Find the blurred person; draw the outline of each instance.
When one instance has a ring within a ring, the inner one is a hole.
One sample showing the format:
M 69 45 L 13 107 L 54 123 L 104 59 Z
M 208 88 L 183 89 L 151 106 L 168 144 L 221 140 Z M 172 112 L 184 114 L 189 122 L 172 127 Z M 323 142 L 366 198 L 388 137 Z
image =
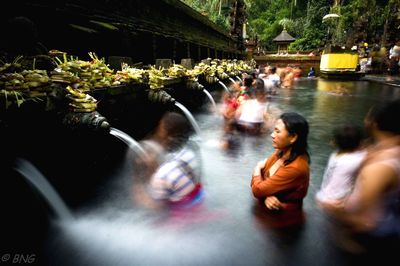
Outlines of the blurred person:
M 293 87 L 294 77 L 293 68 L 289 66 L 282 70 L 282 82 L 281 87 L 286 88 L 291 88 Z
M 378 262 L 383 258 L 397 257 L 397 252 L 400 245 L 400 134 L 400 124 L 398 118 L 400 111 L 400 98 L 385 104 L 371 108 L 365 119 L 365 127 L 371 138 L 372 142 L 368 148 L 368 152 L 358 171 L 353 191 L 341 204 L 330 205 L 324 206 L 333 219 L 341 223 L 342 227 L 351 232 L 348 239 L 360 247 L 355 251 L 366 255 L 367 260 L 376 258 Z M 345 247 L 346 251 L 356 252 Z
M 241 90 L 239 81 L 235 87 L 231 91 L 233 92 L 229 94 L 228 93 L 224 94 L 222 108 L 221 112 L 224 119 L 223 126 L 223 134 L 220 143 L 220 147 L 225 150 L 233 147 L 237 142 L 235 120 L 235 116 L 236 112 L 240 105 L 238 98 L 240 94 L 240 90 Z
M 308 73 L 307 77 L 310 78 L 314 78 L 315 76 L 315 72 L 314 67 L 310 67 L 310 71 Z
M 275 148 L 275 152 L 265 160 L 258 162 L 253 171 L 251 183 L 251 187 L 253 195 L 265 208 L 265 213 L 270 218 L 271 226 L 278 227 L 283 227 L 297 225 L 302 225 L 304 217 L 302 207 L 304 198 L 307 194 L 309 183 L 309 179 L 310 171 L 309 167 L 310 159 L 307 149 L 307 141 L 309 128 L 308 123 L 304 117 L 297 113 L 293 112 L 287 112 L 282 114 L 276 123 L 274 130 L 271 135 L 273 147 Z
M 162 156 L 157 155 L 152 157 L 146 162 L 153 171 L 150 178 L 145 187 L 147 195 L 143 196 L 148 207 L 157 208 L 168 207 L 171 209 L 185 209 L 189 207 L 197 205 L 202 201 L 204 194 L 201 178 L 201 159 L 197 149 L 193 143 L 189 143 L 189 139 L 191 131 L 191 123 L 182 115 L 175 112 L 167 112 L 162 117 L 157 128 L 151 138 L 144 147 L 151 147 L 151 149 Z M 155 161 L 151 160 L 157 158 Z
M 230 88 L 231 93 L 224 93 L 223 96 L 223 100 L 221 112 L 223 116 L 225 121 L 228 122 L 233 119 L 234 119 L 235 113 L 240 104 L 238 97 L 240 96 L 241 90 L 241 82 L 235 82 Z
M 244 101 L 236 111 L 235 116 L 238 130 L 244 132 L 251 134 L 260 134 L 266 132 L 264 127 L 267 114 L 267 100 L 263 80 L 257 77 L 256 81 L 255 94 L 255 98 Z
M 398 42 L 392 46 L 389 51 L 388 62 L 388 74 L 391 76 L 397 75 L 399 73 L 400 63 L 400 42 Z
M 302 71 L 300 66 L 295 66 L 292 71 L 294 76 L 294 79 L 297 80 L 300 78 L 301 78 L 302 74 Z
M 238 98 L 239 103 L 241 103 L 246 100 L 250 99 L 252 94 L 252 88 L 254 79 L 253 76 L 249 75 L 247 75 L 244 77 L 243 84 L 240 89 L 240 92 Z
M 319 191 L 317 192 L 316 197 L 317 203 L 332 204 L 339 204 L 345 197 L 351 193 L 354 185 L 356 173 L 362 161 L 365 157 L 366 151 L 362 146 L 363 133 L 360 127 L 349 124 L 345 124 L 334 129 L 333 134 L 333 138 L 331 142 L 335 149 L 331 154 L 324 172 L 322 183 Z
M 234 120 L 230 120 L 230 121 L 224 123 L 223 133 L 222 137 L 220 141 L 220 148 L 224 150 L 230 150 L 235 148 L 239 146 L 240 142 L 240 137 L 237 131 L 236 130 L 236 126 Z
M 265 74 L 260 74 L 259 77 L 260 78 L 264 81 L 264 89 L 267 95 L 267 97 L 269 97 L 276 94 L 276 88 L 274 87 L 274 83 L 270 80 L 268 78 L 268 74 L 264 73 Z
M 276 89 L 280 87 L 281 83 L 281 79 L 277 72 L 277 70 L 276 66 L 273 66 L 269 68 L 268 78 L 272 83 L 274 88 Z

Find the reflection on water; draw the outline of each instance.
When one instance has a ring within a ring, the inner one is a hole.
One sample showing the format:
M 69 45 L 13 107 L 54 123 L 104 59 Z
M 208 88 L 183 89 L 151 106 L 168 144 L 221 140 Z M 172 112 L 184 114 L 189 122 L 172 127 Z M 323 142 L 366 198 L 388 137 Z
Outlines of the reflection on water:
M 270 136 L 240 136 L 240 145 L 230 151 L 220 149 L 217 144 L 223 134 L 223 119 L 213 113 L 204 112 L 193 114 L 202 132 L 201 152 L 203 160 L 203 179 L 206 192 L 206 198 L 201 210 L 197 213 L 177 217 L 165 212 L 157 214 L 134 208 L 117 209 L 117 202 L 107 202 L 108 209 L 99 204 L 97 210 L 85 211 L 76 223 L 60 224 L 54 227 L 54 236 L 49 242 L 52 260 L 58 265 L 260 265 L 343 265 L 347 258 L 334 247 L 325 218 L 315 204 L 314 195 L 319 188 L 327 159 L 332 150 L 328 143 L 332 129 L 337 125 L 348 121 L 361 125 L 368 110 L 375 103 L 399 96 L 399 90 L 383 85 L 361 81 L 337 83 L 323 80 L 298 80 L 293 89 L 285 89 L 271 99 L 282 111 L 296 111 L 306 117 L 310 125 L 309 145 L 311 156 L 311 182 L 308 194 L 304 202 L 305 223 L 302 228 L 292 230 L 273 229 L 268 226 L 254 208 L 255 202 L 250 189 L 251 174 L 256 162 L 265 158 L 273 152 Z M 338 88 L 345 89 L 347 93 L 329 93 Z M 127 173 L 124 178 L 132 178 Z

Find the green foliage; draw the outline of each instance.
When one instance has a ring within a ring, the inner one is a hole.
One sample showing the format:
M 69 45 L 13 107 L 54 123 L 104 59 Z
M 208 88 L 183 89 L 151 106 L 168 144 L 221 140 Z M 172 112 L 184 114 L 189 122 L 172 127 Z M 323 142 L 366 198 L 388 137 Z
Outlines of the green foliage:
M 288 0 L 245 0 L 247 11 L 247 33 L 250 38 L 257 38 L 262 46 L 269 50 L 273 50 L 277 47 L 272 41 L 285 27 L 289 34 L 296 38 L 295 42 L 290 45 L 289 49 L 296 50 L 311 50 L 320 48 L 327 42 L 350 46 L 363 42 L 380 44 L 399 36 L 400 14 L 400 0 Z M 229 13 L 234 0 L 181 0 L 201 13 L 206 15 L 213 21 L 229 31 Z M 322 22 L 322 18 L 328 13 L 336 13 L 341 15 L 339 19 Z
M 292 43 L 290 44 L 289 49 L 291 51 L 308 51 L 313 50 L 319 48 L 323 45 L 324 39 L 326 36 L 326 31 L 324 30 L 316 31 L 318 30 L 315 30 L 311 31 L 306 31 L 303 38 L 302 36 Z

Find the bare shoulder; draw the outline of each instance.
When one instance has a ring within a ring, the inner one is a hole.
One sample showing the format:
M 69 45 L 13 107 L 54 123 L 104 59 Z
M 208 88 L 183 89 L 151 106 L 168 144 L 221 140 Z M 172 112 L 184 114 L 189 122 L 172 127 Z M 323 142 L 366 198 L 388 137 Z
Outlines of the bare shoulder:
M 358 178 L 361 180 L 357 180 L 365 185 L 378 188 L 385 190 L 398 185 L 400 183 L 399 179 L 396 174 L 396 171 L 391 167 L 383 163 L 373 163 L 375 164 L 368 165 L 363 168 Z

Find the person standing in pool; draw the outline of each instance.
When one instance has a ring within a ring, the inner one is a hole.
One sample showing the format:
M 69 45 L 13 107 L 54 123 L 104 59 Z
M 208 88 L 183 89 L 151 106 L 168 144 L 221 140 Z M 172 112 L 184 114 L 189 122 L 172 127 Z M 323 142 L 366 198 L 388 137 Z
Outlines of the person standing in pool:
M 309 170 L 310 157 L 307 150 L 307 142 L 309 127 L 307 120 L 299 114 L 294 112 L 287 112 L 282 114 L 275 124 L 274 130 L 271 134 L 273 146 L 276 150 L 271 156 L 257 164 L 253 171 L 251 183 L 251 188 L 253 195 L 261 204 L 273 219 L 274 226 L 284 226 L 302 223 L 304 217 L 302 210 L 303 200 L 307 194 L 309 184 L 310 168 Z

